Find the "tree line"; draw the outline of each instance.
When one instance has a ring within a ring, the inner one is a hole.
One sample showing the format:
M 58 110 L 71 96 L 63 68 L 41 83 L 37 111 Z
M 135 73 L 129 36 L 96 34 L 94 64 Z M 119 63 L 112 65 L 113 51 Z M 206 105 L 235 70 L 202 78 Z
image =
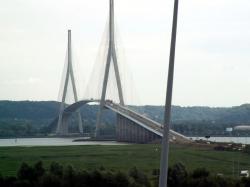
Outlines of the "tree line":
M 76 170 L 70 165 L 65 167 L 59 163 L 53 162 L 49 165 L 48 169 L 44 169 L 43 163 L 40 161 L 31 166 L 25 163 L 22 163 L 15 177 L 4 177 L 0 174 L 0 187 L 51 187 L 49 186 L 57 187 L 158 187 L 159 169 L 153 169 L 151 178 L 149 177 L 141 171 L 134 167 L 127 172 L 108 170 L 101 166 L 100 168 L 89 171 L 85 170 Z M 188 172 L 183 164 L 178 163 L 169 168 L 168 173 L 168 186 L 171 187 L 250 187 L 250 178 L 235 178 L 225 177 L 221 175 L 215 175 L 203 168 L 199 168 L 191 172 Z

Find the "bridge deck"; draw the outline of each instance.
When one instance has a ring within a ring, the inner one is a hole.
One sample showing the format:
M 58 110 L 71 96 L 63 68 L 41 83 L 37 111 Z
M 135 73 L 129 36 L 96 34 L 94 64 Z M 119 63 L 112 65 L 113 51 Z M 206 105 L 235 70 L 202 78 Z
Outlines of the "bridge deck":
M 105 107 L 106 107 L 133 121 L 139 125 L 156 134 L 162 137 L 163 135 L 163 125 L 144 116 L 136 112 L 131 110 L 128 108 L 124 106 L 119 105 L 112 102 L 107 101 Z M 170 134 L 177 140 L 188 142 L 192 141 L 187 137 L 183 135 L 172 130 L 170 130 Z

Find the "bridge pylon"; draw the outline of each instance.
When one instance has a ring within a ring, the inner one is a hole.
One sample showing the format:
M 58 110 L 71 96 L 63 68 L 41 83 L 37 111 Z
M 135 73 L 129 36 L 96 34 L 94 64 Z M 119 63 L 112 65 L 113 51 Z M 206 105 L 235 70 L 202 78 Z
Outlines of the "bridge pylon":
M 56 134 L 61 135 L 67 135 L 68 133 L 68 118 L 64 114 L 64 110 L 66 105 L 65 101 L 67 92 L 68 85 L 70 84 L 70 80 L 71 80 L 72 88 L 73 89 L 74 101 L 77 102 L 78 100 L 77 92 L 75 83 L 75 79 L 73 70 L 72 59 L 72 55 L 71 36 L 71 30 L 68 30 L 68 35 L 67 58 L 66 66 L 67 66 L 65 79 L 64 81 L 63 92 L 60 109 L 59 111 L 59 115 L 57 127 Z M 79 124 L 78 125 L 79 131 L 82 135 L 83 134 L 83 130 L 82 119 L 80 112 L 81 111 L 77 111 L 78 120 Z
M 120 76 L 117 59 L 117 56 L 115 46 L 115 39 L 114 20 L 114 0 L 110 0 L 109 15 L 109 44 L 107 57 L 105 69 L 104 77 L 103 81 L 101 97 L 99 110 L 97 115 L 97 119 L 96 126 L 95 136 L 98 137 L 100 136 L 100 125 L 103 111 L 105 103 L 106 92 L 107 88 L 108 79 L 110 67 L 111 62 L 113 62 L 116 80 L 118 91 L 118 92 L 120 103 L 123 107 L 124 106 L 124 102 L 123 93 Z

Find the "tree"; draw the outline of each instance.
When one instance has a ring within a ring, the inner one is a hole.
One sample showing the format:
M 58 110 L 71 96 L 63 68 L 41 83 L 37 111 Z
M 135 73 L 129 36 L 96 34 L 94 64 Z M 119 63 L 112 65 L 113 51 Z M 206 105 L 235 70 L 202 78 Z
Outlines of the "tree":
M 40 184 L 40 187 L 61 187 L 61 179 L 60 177 L 50 173 L 45 175 L 41 178 L 40 182 L 41 180 Z
M 37 179 L 45 174 L 45 168 L 44 170 L 42 161 L 38 161 L 40 162 L 35 163 L 34 168 L 34 175 L 36 179 Z
M 115 174 L 115 186 L 124 187 L 128 187 L 129 185 L 129 180 L 127 175 L 119 171 Z
M 35 176 L 33 168 L 31 167 L 26 163 L 22 163 L 19 170 L 18 169 L 17 175 L 19 179 L 24 180 L 33 181 L 35 177 L 33 176 Z
M 173 167 L 169 169 L 168 176 L 168 182 L 169 186 L 176 187 L 186 186 L 184 185 L 186 181 L 188 175 L 184 165 L 182 163 L 178 163 L 173 166 Z
M 64 186 L 71 186 L 73 187 L 75 183 L 75 179 L 74 181 L 76 174 L 76 173 L 74 169 L 71 165 L 70 165 L 66 167 L 64 171 L 63 176 Z
M 54 162 L 52 162 L 50 166 L 50 170 L 49 168 L 50 173 L 56 175 L 56 176 L 60 176 L 60 178 L 63 174 L 63 166 L 58 163 Z
M 199 168 L 195 170 L 194 169 L 192 176 L 194 178 L 205 178 L 209 176 L 210 175 L 209 171 L 208 171 L 204 168 Z
M 150 186 L 150 183 L 147 177 L 144 173 L 139 171 L 136 167 L 134 167 L 130 169 L 129 172 L 129 176 L 133 178 L 135 183 L 139 184 L 139 185 L 147 187 Z
M 0 186 L 3 186 L 4 184 L 4 180 L 1 173 L 0 174 Z

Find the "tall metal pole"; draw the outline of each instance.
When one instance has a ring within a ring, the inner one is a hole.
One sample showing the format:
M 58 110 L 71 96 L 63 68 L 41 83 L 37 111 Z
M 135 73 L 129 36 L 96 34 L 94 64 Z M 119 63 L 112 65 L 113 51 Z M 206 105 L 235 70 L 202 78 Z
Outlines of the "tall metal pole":
M 168 77 L 167 90 L 165 107 L 164 122 L 164 131 L 162 141 L 161 163 L 160 168 L 160 176 L 159 187 L 167 187 L 168 169 L 169 146 L 169 134 L 170 128 L 171 114 L 172 94 L 173 85 L 174 71 L 175 52 L 176 40 L 177 25 L 178 9 L 178 0 L 175 0 L 174 7 L 173 23 L 172 28 L 171 46 L 170 51 L 169 66 L 168 73 Z

